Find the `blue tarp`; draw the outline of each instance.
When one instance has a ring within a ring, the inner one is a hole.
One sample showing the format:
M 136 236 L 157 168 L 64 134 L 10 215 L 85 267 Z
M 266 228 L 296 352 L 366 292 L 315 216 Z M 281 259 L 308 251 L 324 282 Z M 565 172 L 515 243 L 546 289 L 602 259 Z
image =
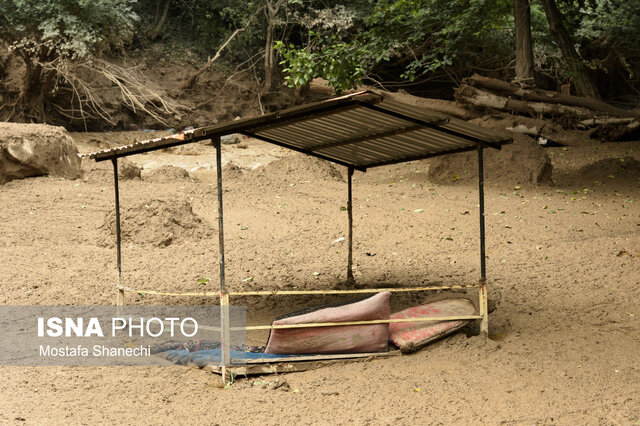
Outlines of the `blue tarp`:
M 195 365 L 199 367 L 203 367 L 209 363 L 219 363 L 221 358 L 221 349 L 212 349 L 193 352 L 185 350 L 170 350 L 163 353 L 163 357 L 179 365 Z M 302 355 L 294 355 L 248 352 L 230 350 L 231 364 L 244 364 L 247 360 L 258 359 L 296 358 Z

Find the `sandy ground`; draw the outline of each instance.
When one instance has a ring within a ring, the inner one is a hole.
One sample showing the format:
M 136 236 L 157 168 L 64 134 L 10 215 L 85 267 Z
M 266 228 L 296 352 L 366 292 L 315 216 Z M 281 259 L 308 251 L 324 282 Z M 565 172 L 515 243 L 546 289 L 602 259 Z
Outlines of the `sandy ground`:
M 290 390 L 273 390 L 266 385 L 276 377 L 241 379 L 226 390 L 218 387 L 219 377 L 194 368 L 178 367 L 29 368 L 0 367 L 0 424 L 412 424 L 640 424 L 640 189 L 637 170 L 623 170 L 620 159 L 640 158 L 638 143 L 595 144 L 551 150 L 557 184 L 552 187 L 495 186 L 487 169 L 486 211 L 489 297 L 496 300 L 497 308 L 490 316 L 491 340 L 461 333 L 438 342 L 413 355 L 346 364 L 286 375 Z M 224 158 L 244 170 L 225 168 L 225 226 L 227 246 L 227 284 L 232 289 L 337 288 L 346 271 L 345 242 L 331 243 L 346 234 L 346 186 L 332 168 L 250 139 L 241 146 L 224 146 Z M 97 172 L 76 181 L 45 177 L 10 182 L 0 188 L 0 303 L 5 305 L 112 304 L 115 300 L 115 253 L 108 224 L 113 205 L 111 174 Z M 436 283 L 467 284 L 479 277 L 477 188 L 458 183 L 439 187 L 426 181 L 427 161 L 358 172 L 354 178 L 355 279 L 362 286 L 406 286 Z M 157 184 L 143 178 L 121 182 L 123 213 L 137 219 L 122 224 L 129 236 L 124 242 L 124 280 L 130 287 L 186 291 L 216 290 L 218 273 L 217 210 L 211 151 L 205 146 L 189 152 L 140 155 L 130 159 L 146 167 L 173 162 L 189 170 L 190 177 Z M 265 323 L 278 314 L 328 300 L 274 298 L 236 300 L 249 308 L 251 323 Z M 159 199 L 190 229 L 167 228 L 142 216 L 139 208 Z M 129 133 L 77 137 L 83 152 L 104 147 L 129 141 Z M 210 299 L 173 299 L 132 294 L 128 304 L 208 304 Z M 395 300 L 393 308 L 430 299 L 433 294 Z M 249 335 L 250 343 L 263 344 L 267 335 Z M 198 278 L 211 278 L 209 285 L 198 285 Z

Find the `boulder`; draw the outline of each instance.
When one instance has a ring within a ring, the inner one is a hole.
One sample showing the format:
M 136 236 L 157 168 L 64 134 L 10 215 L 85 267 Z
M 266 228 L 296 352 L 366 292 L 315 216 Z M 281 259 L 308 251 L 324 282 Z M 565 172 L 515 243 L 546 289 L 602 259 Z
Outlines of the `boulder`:
M 34 176 L 50 175 L 74 179 L 81 176 L 81 163 L 75 143 L 66 130 L 62 127 L 38 124 L 0 123 L 0 184 L 11 180 Z
M 221 137 L 221 143 L 224 144 L 230 145 L 232 144 L 236 144 L 240 143 L 240 137 L 236 134 L 231 134 L 229 135 L 225 135 Z
M 142 168 L 136 164 L 125 158 L 119 158 L 118 161 L 118 175 L 120 179 L 130 180 L 133 179 L 141 179 L 141 172 Z
M 231 162 L 228 162 L 222 169 L 223 179 L 238 179 L 242 177 L 243 173 L 242 169 L 235 164 Z

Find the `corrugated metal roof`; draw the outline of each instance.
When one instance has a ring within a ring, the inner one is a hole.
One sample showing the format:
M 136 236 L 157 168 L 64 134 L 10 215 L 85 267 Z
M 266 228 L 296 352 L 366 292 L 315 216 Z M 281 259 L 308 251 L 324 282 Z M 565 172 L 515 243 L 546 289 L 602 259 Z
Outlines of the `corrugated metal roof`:
M 100 161 L 199 141 L 234 133 L 240 133 L 291 149 L 361 170 L 377 166 L 403 162 L 476 149 L 477 144 L 500 149 L 501 145 L 511 142 L 511 138 L 502 133 L 484 128 L 420 107 L 385 98 L 383 94 L 370 91 L 364 91 L 316 103 L 304 105 L 265 115 L 196 129 L 166 137 L 137 142 L 124 146 L 82 155 Z

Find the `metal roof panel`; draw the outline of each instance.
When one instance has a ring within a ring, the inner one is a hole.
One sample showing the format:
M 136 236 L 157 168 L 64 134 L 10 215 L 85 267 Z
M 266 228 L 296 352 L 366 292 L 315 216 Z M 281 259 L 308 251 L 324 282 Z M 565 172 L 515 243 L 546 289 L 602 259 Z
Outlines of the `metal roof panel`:
M 320 102 L 290 108 L 282 111 L 201 128 L 165 137 L 142 141 L 115 148 L 82 155 L 100 161 L 214 138 L 233 133 L 242 133 L 281 146 L 359 169 L 397 162 L 408 161 L 472 149 L 481 144 L 497 148 L 512 140 L 504 133 L 488 129 L 417 106 L 385 98 L 384 94 L 368 91 L 364 91 Z

